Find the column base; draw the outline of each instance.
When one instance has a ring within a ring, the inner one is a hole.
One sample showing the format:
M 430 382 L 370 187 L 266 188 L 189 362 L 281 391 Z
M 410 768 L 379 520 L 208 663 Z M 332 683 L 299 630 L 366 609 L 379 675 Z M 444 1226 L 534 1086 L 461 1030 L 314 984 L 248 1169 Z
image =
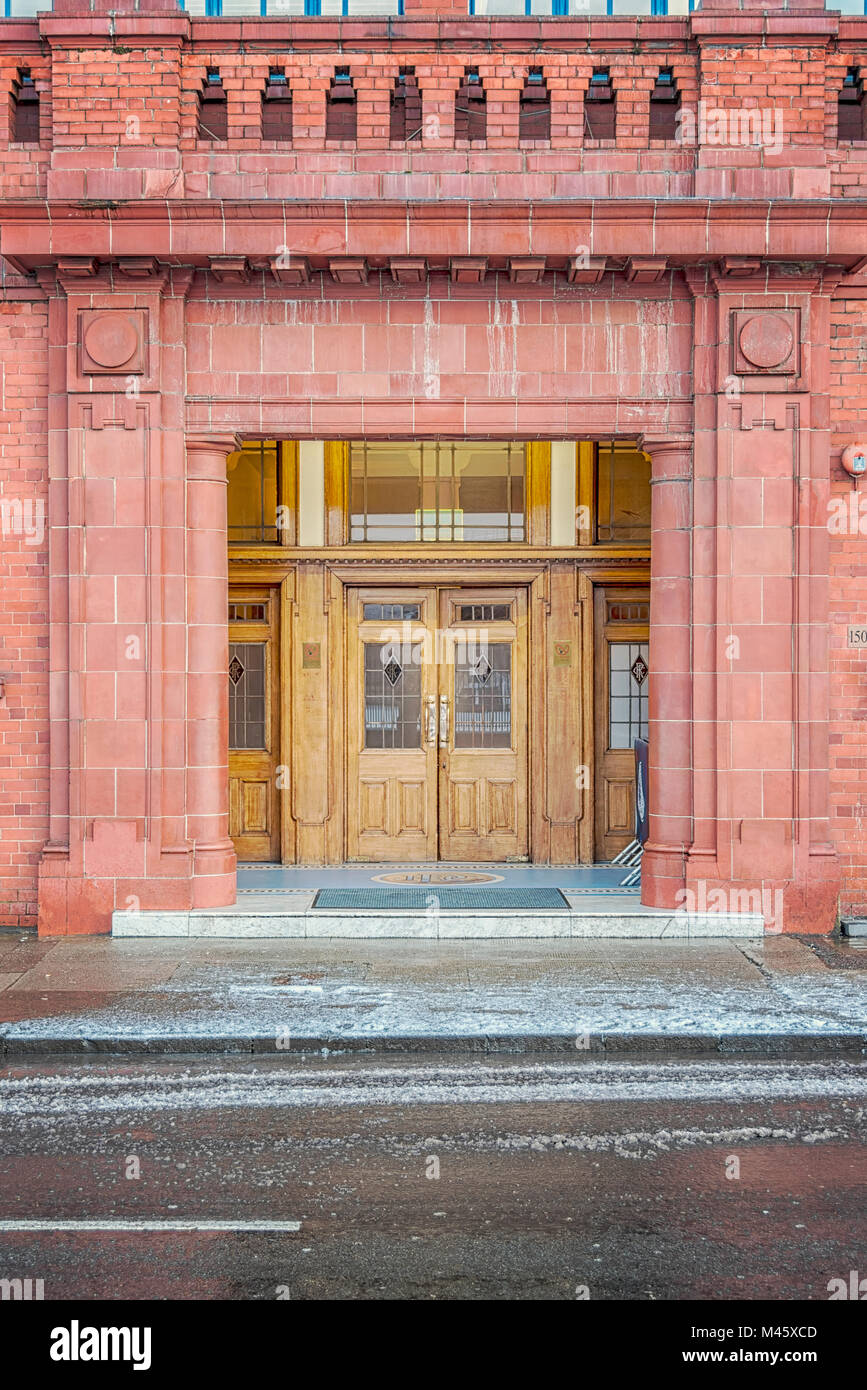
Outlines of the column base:
M 750 880 L 721 876 L 716 856 L 704 851 L 686 856 L 686 875 L 682 850 L 651 846 L 648 841 L 642 863 L 641 901 L 644 906 L 686 911 L 702 915 L 720 913 L 727 916 L 745 913 L 762 913 L 768 934 L 827 934 L 834 930 L 837 920 L 841 873 L 835 855 L 822 853 L 810 855 L 803 876 L 785 878 L 772 874 L 762 876 L 760 862 L 756 864 L 756 877 Z
M 685 883 L 685 868 L 687 856 L 685 849 L 655 845 L 650 840 L 645 844 L 641 867 L 641 905 L 658 908 L 673 909 L 683 905 L 682 894 Z
M 173 910 L 186 911 L 201 907 L 222 907 L 234 905 L 237 891 L 235 850 L 230 840 L 208 845 L 178 845 L 161 850 L 151 842 L 137 840 L 135 822 L 101 822 L 90 838 L 69 847 L 46 845 L 39 868 L 38 931 L 40 936 L 110 934 L 113 911 Z

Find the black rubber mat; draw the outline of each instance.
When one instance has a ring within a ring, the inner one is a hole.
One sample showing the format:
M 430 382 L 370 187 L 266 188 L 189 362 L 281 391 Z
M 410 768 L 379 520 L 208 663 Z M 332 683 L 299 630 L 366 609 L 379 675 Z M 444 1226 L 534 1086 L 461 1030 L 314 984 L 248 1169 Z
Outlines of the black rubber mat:
M 449 886 L 436 884 L 417 886 L 382 886 L 335 888 L 323 888 L 318 891 L 312 905 L 314 909 L 351 912 L 358 911 L 424 910 L 437 904 L 441 910 L 568 911 L 570 906 L 560 890 L 552 887 L 514 887 L 502 884 Z

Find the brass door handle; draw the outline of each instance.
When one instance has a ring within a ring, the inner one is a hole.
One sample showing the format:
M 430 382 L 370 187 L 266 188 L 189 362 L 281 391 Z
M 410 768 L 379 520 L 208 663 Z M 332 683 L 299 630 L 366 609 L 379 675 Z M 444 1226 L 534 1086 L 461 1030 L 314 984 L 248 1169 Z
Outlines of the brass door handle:
M 444 748 L 448 746 L 449 728 L 449 703 L 447 695 L 440 696 L 439 715 L 439 746 Z
M 436 696 L 430 696 L 426 698 L 425 707 L 425 722 L 426 726 L 425 735 L 425 739 L 428 746 L 436 748 L 437 740 Z

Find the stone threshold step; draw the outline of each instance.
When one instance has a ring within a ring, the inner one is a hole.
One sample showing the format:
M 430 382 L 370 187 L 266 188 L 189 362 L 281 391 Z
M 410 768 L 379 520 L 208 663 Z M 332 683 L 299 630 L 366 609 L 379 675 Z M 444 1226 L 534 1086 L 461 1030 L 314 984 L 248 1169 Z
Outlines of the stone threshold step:
M 444 911 L 433 913 L 400 911 L 331 912 L 307 909 L 259 909 L 247 912 L 236 908 L 219 910 L 114 912 L 112 935 L 119 938 L 168 937 L 197 938 L 281 938 L 306 939 L 339 937 L 360 939 L 585 938 L 730 938 L 759 939 L 765 934 L 762 914 L 693 914 L 645 908 L 639 911 L 550 912 Z

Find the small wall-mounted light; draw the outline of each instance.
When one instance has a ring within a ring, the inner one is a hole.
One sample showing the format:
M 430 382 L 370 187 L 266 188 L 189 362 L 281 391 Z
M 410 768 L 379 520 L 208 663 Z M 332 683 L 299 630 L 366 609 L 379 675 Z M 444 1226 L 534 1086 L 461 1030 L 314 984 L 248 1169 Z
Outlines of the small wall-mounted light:
M 842 466 L 852 477 L 857 487 L 863 477 L 867 477 L 867 442 L 859 441 L 851 444 L 844 449 L 841 458 Z
M 7 678 L 4 674 L 0 673 L 0 704 L 5 703 L 6 697 L 6 682 Z

